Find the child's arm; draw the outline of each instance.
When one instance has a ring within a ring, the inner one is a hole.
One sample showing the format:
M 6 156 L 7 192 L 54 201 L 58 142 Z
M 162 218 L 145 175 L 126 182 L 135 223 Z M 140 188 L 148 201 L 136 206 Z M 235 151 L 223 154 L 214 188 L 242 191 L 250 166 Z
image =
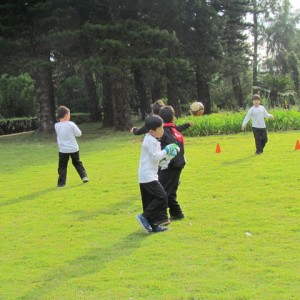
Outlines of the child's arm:
M 153 144 L 146 144 L 142 146 L 146 148 L 146 149 L 151 155 L 154 161 L 159 161 L 168 156 L 170 160 L 171 159 L 175 157 L 180 151 L 180 150 L 177 144 L 173 143 L 174 144 L 169 144 L 161 150 L 157 149 L 156 148 Z
M 80 137 L 82 134 L 81 130 L 79 128 L 74 122 L 70 122 L 71 126 L 72 126 L 73 132 L 75 136 L 76 137 Z
M 194 126 L 194 123 L 193 122 L 189 122 L 181 125 L 175 126 L 176 130 L 179 132 L 183 131 L 190 127 Z
M 267 118 L 274 119 L 274 116 L 273 115 L 268 113 L 266 109 L 264 107 L 264 117 Z
M 250 108 L 247 114 L 244 119 L 243 123 L 242 124 L 241 130 L 245 130 L 246 126 L 250 119 L 252 114 L 252 108 Z
M 148 131 L 146 127 L 145 126 L 145 125 L 139 128 L 135 127 L 134 126 L 131 130 L 131 132 L 135 135 L 139 135 L 146 134 Z

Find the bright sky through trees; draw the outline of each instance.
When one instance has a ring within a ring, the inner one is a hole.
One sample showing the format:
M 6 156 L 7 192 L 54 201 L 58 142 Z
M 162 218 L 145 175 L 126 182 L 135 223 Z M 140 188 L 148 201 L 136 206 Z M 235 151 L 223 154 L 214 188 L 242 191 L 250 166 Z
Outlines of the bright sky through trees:
M 291 5 L 293 9 L 300 9 L 300 1 L 298 0 L 290 0 Z

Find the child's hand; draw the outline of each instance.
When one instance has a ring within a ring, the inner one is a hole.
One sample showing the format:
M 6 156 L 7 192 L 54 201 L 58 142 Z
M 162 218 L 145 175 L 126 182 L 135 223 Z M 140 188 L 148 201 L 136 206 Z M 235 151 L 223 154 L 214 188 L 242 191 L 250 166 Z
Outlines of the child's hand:
M 276 118 L 272 115 L 271 118 L 273 120 Z
M 241 129 L 243 132 L 245 130 L 246 126 L 242 126 Z
M 180 151 L 180 149 L 177 144 L 173 143 L 175 144 L 170 144 L 165 147 L 164 149 L 168 155 L 169 156 L 171 157 L 175 157 Z
M 190 127 L 194 126 L 194 122 L 189 122 Z
M 135 128 L 136 127 L 132 127 L 130 130 L 131 133 L 133 133 Z

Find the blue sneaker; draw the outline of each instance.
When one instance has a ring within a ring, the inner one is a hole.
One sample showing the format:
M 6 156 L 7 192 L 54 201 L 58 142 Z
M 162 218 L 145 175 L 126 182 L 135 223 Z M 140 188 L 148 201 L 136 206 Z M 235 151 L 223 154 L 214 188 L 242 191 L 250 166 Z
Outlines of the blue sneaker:
M 138 222 L 139 222 L 143 229 L 147 231 L 148 232 L 152 232 L 152 228 L 150 224 L 146 218 L 141 215 L 143 214 L 138 214 L 136 218 Z

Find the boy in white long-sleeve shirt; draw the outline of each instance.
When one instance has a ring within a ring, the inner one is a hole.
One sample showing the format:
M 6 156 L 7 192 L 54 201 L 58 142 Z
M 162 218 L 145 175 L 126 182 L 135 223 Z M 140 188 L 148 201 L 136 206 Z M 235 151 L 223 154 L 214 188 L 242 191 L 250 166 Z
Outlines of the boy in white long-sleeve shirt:
M 143 212 L 142 214 L 137 215 L 137 219 L 144 229 L 149 232 L 162 232 L 168 229 L 162 225 L 168 223 L 167 206 L 167 195 L 164 189 L 158 180 L 158 170 L 159 162 L 168 156 L 168 160 L 176 156 L 179 151 L 179 147 L 175 144 L 168 145 L 162 150 L 158 139 L 161 138 L 164 132 L 163 125 L 163 120 L 158 115 L 150 115 L 145 121 L 145 125 L 148 131 L 144 138 L 141 153 L 138 172 L 138 178 L 142 200 Z
M 64 187 L 66 183 L 67 169 L 69 157 L 71 157 L 73 165 L 84 183 L 89 181 L 85 168 L 80 160 L 79 153 L 79 147 L 76 138 L 82 135 L 81 131 L 74 122 L 70 121 L 70 110 L 64 106 L 60 106 L 57 110 L 57 116 L 59 120 L 55 125 L 55 129 L 57 136 L 57 140 L 59 151 L 59 155 L 58 174 L 59 174 L 57 186 L 60 187 Z
M 260 105 L 260 96 L 256 94 L 255 94 L 252 99 L 253 101 L 253 105 L 249 110 L 246 115 L 242 124 L 242 130 L 245 130 L 246 126 L 250 119 L 252 119 L 252 128 L 255 141 L 256 149 L 256 153 L 257 155 L 262 154 L 265 146 L 268 140 L 266 126 L 264 118 L 269 118 L 274 119 L 273 115 L 268 113 L 264 106 Z

